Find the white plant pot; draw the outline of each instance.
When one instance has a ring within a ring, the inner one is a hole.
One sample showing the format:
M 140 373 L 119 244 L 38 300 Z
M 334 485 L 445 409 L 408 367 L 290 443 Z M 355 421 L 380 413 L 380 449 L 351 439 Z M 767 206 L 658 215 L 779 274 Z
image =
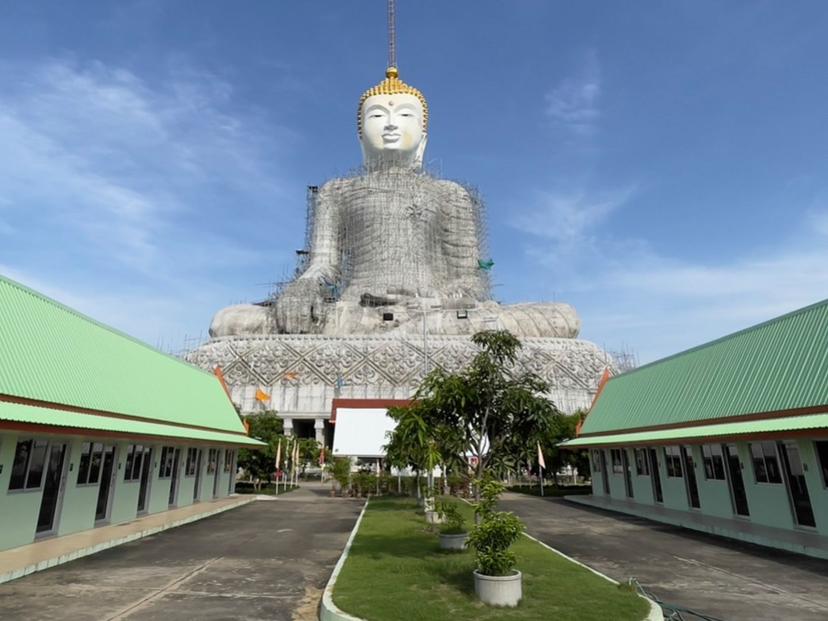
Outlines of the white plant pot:
M 522 598 L 522 574 L 517 570 L 513 575 L 505 576 L 490 576 L 484 575 L 474 570 L 475 592 L 480 600 L 484 603 L 492 606 L 515 607 Z
M 464 550 L 467 544 L 469 533 L 461 533 L 457 534 L 440 534 L 439 538 L 440 540 L 440 549 L 446 550 L 459 551 Z
M 437 511 L 431 510 L 426 510 L 425 513 L 426 522 L 429 524 L 439 524 L 444 523 L 440 515 Z

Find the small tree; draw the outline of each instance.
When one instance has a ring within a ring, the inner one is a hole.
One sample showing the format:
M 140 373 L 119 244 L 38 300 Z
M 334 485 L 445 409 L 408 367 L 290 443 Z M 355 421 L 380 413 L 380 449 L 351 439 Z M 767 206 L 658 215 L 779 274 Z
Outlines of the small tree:
M 519 373 L 515 371 L 520 341 L 508 331 L 485 331 L 474 334 L 472 340 L 481 349 L 467 369 L 450 375 L 438 367 L 427 376 L 417 391 L 411 407 L 390 411 L 401 426 L 404 422 L 417 433 L 412 445 L 420 450 L 432 442 L 443 462 L 464 459 L 471 454 L 475 477 L 475 498 L 479 501 L 479 483 L 485 472 L 512 467 L 519 456 L 543 441 L 553 428 L 556 420 L 561 414 L 545 395 L 549 390 L 548 384 L 532 373 Z M 397 434 L 395 429 L 390 446 L 394 446 Z M 407 439 L 409 431 L 400 431 Z
M 335 481 L 339 484 L 340 488 L 343 493 L 346 491 L 350 483 L 351 469 L 351 460 L 346 457 L 335 457 L 329 464 L 328 466 Z
M 441 461 L 440 445 L 435 435 L 435 429 L 430 427 L 417 408 L 403 407 L 389 408 L 389 416 L 397 422 L 394 431 L 389 433 L 389 442 L 385 447 L 387 460 L 391 465 L 400 469 L 410 467 L 414 469 L 418 485 L 417 490 L 419 495 L 420 472 L 425 471 L 428 477 L 427 484 L 429 492 L 433 491 L 432 471 Z
M 558 447 L 559 442 L 576 437 L 576 428 L 586 415 L 585 411 L 579 410 L 572 415 L 559 417 L 556 421 L 552 431 L 546 438 L 546 442 L 542 443 L 544 455 L 548 470 L 553 476 L 557 485 L 557 472 L 567 466 L 577 468 L 580 473 L 589 472 L 587 451 L 565 450 Z
M 309 462 L 316 462 L 318 461 L 322 445 L 313 438 L 301 438 L 299 441 L 299 463 L 301 470 L 301 475 L 304 476 L 308 461 Z
M 263 480 L 270 481 L 272 474 L 275 470 L 275 459 L 277 444 L 283 433 L 283 420 L 277 416 L 275 411 L 267 411 L 260 414 L 249 415 L 244 419 L 250 425 L 250 437 L 266 442 L 267 446 L 257 450 L 239 449 L 238 465 L 248 472 L 254 482 L 255 490 L 259 491 Z M 282 447 L 283 452 L 285 448 L 284 441 Z
M 523 531 L 523 524 L 513 513 L 495 511 L 497 500 L 504 489 L 502 484 L 488 478 L 481 486 L 482 498 L 475 509 L 478 522 L 470 534 L 469 543 L 474 549 L 479 573 L 489 576 L 503 576 L 510 575 L 516 563 L 516 556 L 510 549 Z

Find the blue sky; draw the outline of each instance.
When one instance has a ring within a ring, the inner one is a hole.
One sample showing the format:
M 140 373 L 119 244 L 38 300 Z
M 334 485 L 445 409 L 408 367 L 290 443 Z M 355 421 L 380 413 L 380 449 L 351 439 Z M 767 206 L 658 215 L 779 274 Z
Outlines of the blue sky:
M 487 202 L 496 296 L 503 301 L 559 300 L 574 304 L 583 318 L 582 336 L 612 350 L 629 349 L 646 362 L 828 297 L 828 79 L 828 6 L 821 2 L 660 2 L 430 1 L 398 0 L 400 77 L 424 91 L 430 104 L 429 164 L 443 175 L 477 185 Z M 355 134 L 355 107 L 361 92 L 381 79 L 386 62 L 384 1 L 154 1 L 9 3 L 0 29 L 0 272 L 166 350 L 183 348 L 185 337 L 204 335 L 213 312 L 227 304 L 260 299 L 287 273 L 304 236 L 304 187 L 348 171 L 361 161 Z

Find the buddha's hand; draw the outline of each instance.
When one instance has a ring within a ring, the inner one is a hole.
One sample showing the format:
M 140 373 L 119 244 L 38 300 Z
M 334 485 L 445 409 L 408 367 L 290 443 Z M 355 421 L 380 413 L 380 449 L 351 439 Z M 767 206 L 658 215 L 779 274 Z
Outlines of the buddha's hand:
M 280 332 L 291 334 L 310 333 L 321 315 L 323 303 L 320 284 L 316 279 L 308 278 L 300 278 L 287 286 L 278 297 L 275 304 L 277 327 Z

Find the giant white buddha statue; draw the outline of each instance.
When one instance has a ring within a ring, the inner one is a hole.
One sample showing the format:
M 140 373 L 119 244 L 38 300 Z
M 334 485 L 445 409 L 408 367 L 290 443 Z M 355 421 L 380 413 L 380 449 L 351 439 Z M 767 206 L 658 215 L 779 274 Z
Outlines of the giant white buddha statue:
M 364 93 L 359 101 L 357 127 L 363 154 L 363 168 L 358 175 L 331 180 L 317 190 L 310 206 L 311 238 L 300 273 L 269 303 L 236 305 L 218 311 L 210 327 L 211 337 L 275 334 L 318 334 L 331 336 L 428 333 L 434 335 L 466 335 L 482 329 L 506 329 L 520 337 L 577 337 L 581 322 L 572 306 L 558 303 L 528 303 L 501 305 L 490 298 L 488 270 L 492 264 L 482 253 L 482 205 L 474 193 L 457 183 L 436 178 L 423 171 L 423 159 L 427 141 L 428 109 L 422 92 L 400 80 L 396 67 L 389 67 L 384 80 Z

